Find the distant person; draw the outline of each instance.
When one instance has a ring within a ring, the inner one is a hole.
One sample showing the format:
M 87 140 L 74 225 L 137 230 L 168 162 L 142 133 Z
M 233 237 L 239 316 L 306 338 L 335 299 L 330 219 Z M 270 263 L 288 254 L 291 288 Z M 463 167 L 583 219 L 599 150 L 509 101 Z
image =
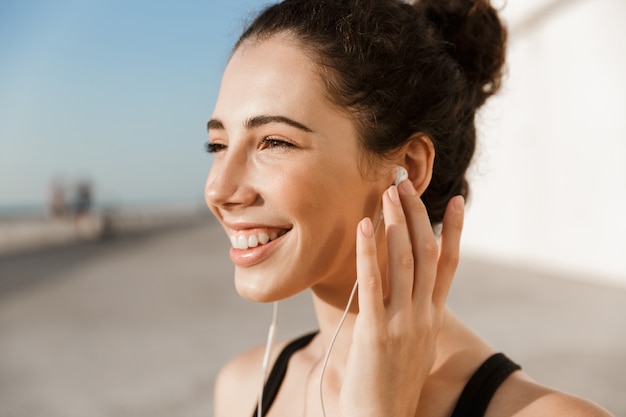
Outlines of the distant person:
M 520 370 L 519 366 L 472 331 L 445 306 L 456 269 L 468 186 L 466 175 L 476 144 L 475 112 L 499 89 L 505 56 L 506 30 L 488 0 L 419 0 L 413 5 L 397 0 L 287 0 L 263 10 L 241 35 L 225 70 L 215 108 L 208 125 L 210 140 L 206 148 L 215 156 L 206 184 L 206 202 L 232 241 L 230 257 L 235 265 L 235 285 L 241 297 L 258 302 L 277 302 L 310 288 L 320 330 L 292 341 L 271 344 L 267 379 L 261 368 L 267 350 L 262 345 L 234 358 L 221 371 L 216 382 L 215 417 L 285 416 L 330 417 L 464 417 L 609 416 L 606 411 L 587 401 L 541 386 Z M 409 177 L 395 186 L 396 166 L 405 167 Z
M 90 214 L 92 207 L 92 187 L 90 182 L 86 181 L 82 181 L 77 184 L 76 188 L 76 192 L 74 204 L 74 214 L 78 217 Z

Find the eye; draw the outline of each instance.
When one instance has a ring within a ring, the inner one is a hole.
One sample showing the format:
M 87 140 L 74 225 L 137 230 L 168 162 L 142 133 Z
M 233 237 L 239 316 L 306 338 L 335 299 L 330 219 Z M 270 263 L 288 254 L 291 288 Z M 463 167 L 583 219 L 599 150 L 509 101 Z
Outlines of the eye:
M 226 149 L 228 147 L 225 145 L 217 143 L 212 143 L 208 142 L 205 144 L 206 152 L 209 153 L 215 153 L 220 152 Z
M 266 149 L 267 148 L 293 148 L 296 146 L 295 145 L 289 142 L 279 139 L 271 137 L 265 137 L 262 141 L 262 148 Z

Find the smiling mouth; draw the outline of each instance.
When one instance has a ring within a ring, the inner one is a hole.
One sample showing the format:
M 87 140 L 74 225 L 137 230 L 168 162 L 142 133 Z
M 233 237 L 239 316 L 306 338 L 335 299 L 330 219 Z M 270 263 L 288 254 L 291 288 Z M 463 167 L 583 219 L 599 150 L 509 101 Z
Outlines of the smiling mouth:
M 284 229 L 274 229 L 270 230 L 265 230 L 254 233 L 234 232 L 230 237 L 231 244 L 234 249 L 244 250 L 264 245 L 286 234 L 290 230 Z

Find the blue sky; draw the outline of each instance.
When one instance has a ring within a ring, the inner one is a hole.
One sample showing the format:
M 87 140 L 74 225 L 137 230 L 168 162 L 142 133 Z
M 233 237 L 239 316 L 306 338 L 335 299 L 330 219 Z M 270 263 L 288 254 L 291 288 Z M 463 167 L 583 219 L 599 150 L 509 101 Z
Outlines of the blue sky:
M 247 19 L 268 2 L 259 0 L 200 1 L 94 0 L 1 0 L 0 5 L 0 206 L 44 203 L 51 179 L 58 178 L 70 185 L 77 180 L 88 178 L 94 183 L 96 200 L 126 203 L 195 201 L 202 199 L 204 181 L 212 161 L 202 148 L 207 139 L 205 126 L 214 105 L 222 72 L 232 46 Z

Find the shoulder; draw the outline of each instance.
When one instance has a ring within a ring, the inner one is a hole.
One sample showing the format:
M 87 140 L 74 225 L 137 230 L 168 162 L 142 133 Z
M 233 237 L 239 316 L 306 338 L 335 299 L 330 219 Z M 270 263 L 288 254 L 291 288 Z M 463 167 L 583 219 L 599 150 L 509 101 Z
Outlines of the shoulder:
M 214 417 L 248 417 L 252 415 L 256 402 L 262 378 L 262 362 L 264 354 L 265 346 L 258 346 L 239 355 L 227 362 L 220 370 L 215 380 L 214 397 Z M 270 363 L 274 362 L 276 357 L 285 346 L 285 342 L 275 344 L 272 348 L 272 359 Z
M 514 372 L 499 386 L 489 404 L 485 417 L 568 417 L 572 416 L 581 417 L 612 417 L 610 413 L 594 403 L 544 386 L 533 380 L 522 371 L 518 370 Z M 479 366 L 491 355 L 496 352 L 493 348 L 461 322 L 449 311 L 447 315 L 448 345 L 458 347 L 447 353 L 447 360 L 438 374 L 447 375 L 447 379 L 443 379 L 444 386 L 454 380 L 459 394 Z
M 610 413 L 601 407 L 589 401 L 548 388 L 536 383 L 523 373 L 518 371 L 505 381 L 496 393 L 486 413 L 486 417 L 504 416 L 519 417 L 539 417 L 543 416 L 550 417 L 570 416 L 583 417 L 612 417 Z
M 536 413 L 529 409 L 517 414 L 516 417 L 526 417 L 543 415 L 548 416 L 568 416 L 591 417 L 612 417 L 609 412 L 596 404 L 586 400 L 560 392 L 552 391 L 534 402 L 531 406 L 536 407 Z
M 248 417 L 252 414 L 255 404 L 255 394 L 261 380 L 261 364 L 263 353 L 263 347 L 259 346 L 244 353 L 232 359 L 221 368 L 215 380 L 214 397 L 214 413 L 215 417 L 237 416 L 244 416 Z

